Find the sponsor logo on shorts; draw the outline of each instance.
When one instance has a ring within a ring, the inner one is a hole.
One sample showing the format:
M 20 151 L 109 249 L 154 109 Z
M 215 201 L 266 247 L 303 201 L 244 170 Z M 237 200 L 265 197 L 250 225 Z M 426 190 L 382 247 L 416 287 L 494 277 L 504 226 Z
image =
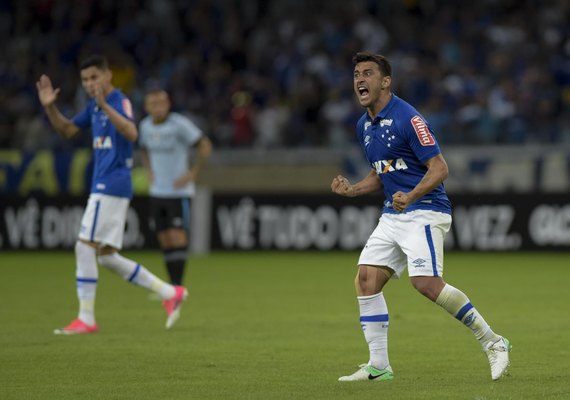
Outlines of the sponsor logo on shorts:
M 428 128 L 426 123 L 424 122 L 420 116 L 416 115 L 411 120 L 412 125 L 420 142 L 421 146 L 429 146 L 435 144 L 435 140 L 431 134 Z
M 426 262 L 426 260 L 419 258 L 416 259 L 412 261 L 412 265 L 413 263 L 415 268 L 423 268 Z

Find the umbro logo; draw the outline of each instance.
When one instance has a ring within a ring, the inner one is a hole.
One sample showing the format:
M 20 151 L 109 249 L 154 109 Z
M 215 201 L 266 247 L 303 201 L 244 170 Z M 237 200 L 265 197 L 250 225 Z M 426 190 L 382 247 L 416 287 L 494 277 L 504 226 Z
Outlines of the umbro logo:
M 366 121 L 368 122 L 365 122 L 364 127 L 365 132 L 368 128 L 369 127 L 371 126 L 371 122 L 370 121 Z
M 413 263 L 416 268 L 420 268 L 423 267 L 426 262 L 426 260 L 419 258 L 416 259 L 411 262 Z
M 370 139 L 371 139 L 369 135 L 366 135 L 364 139 L 364 141 L 365 147 L 369 145 L 370 143 Z
M 465 325 L 469 327 L 470 326 L 475 322 L 476 318 L 477 317 L 473 314 L 475 313 L 471 313 L 465 318 L 464 323 Z

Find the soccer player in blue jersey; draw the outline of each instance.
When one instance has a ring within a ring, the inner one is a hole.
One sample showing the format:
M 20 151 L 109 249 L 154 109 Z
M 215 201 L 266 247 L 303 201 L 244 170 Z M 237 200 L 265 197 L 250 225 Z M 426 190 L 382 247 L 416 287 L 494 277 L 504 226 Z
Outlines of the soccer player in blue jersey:
M 133 142 L 137 139 L 138 131 L 134 122 L 130 100 L 119 90 L 114 88 L 111 81 L 112 75 L 105 57 L 95 54 L 85 59 L 80 66 L 81 84 L 91 99 L 84 110 L 70 120 L 60 113 L 55 104 L 60 89 L 54 89 L 48 76 L 42 75 L 36 85 L 40 101 L 54 129 L 65 138 L 71 138 L 84 129 L 91 128 L 93 139 L 94 165 L 91 191 L 81 224 L 78 240 L 75 245 L 77 293 L 79 301 L 79 316 L 64 328 L 54 330 L 55 334 L 87 334 L 96 332 L 98 328 L 95 320 L 94 307 L 98 277 L 98 263 L 115 272 L 130 282 L 155 292 L 163 299 L 163 304 L 168 316 L 165 327 L 170 328 L 179 317 L 181 304 L 187 295 L 187 290 L 181 286 L 175 286 L 162 281 L 141 265 L 120 255 L 127 213 L 132 193 L 131 177 Z
M 357 124 L 357 136 L 372 170 L 365 178 L 353 185 L 342 175 L 335 177 L 331 184 L 331 191 L 350 198 L 383 189 L 385 196 L 384 207 L 378 225 L 369 238 L 360 255 L 355 283 L 360 311 L 360 321 L 369 349 L 369 360 L 351 375 L 339 377 L 339 381 L 380 381 L 393 379 L 393 372 L 388 357 L 387 340 L 389 314 L 382 290 L 390 278 L 398 278 L 407 270 L 414 288 L 448 312 L 471 330 L 487 355 L 493 380 L 501 378 L 506 372 L 509 362 L 510 343 L 507 339 L 495 333 L 463 292 L 447 283 L 442 279 L 444 238 L 451 225 L 451 205 L 442 183 L 448 175 L 448 167 L 429 125 L 417 110 L 391 92 L 392 71 L 390 63 L 385 57 L 361 51 L 354 56 L 354 90 L 359 103 L 367 109 Z
M 193 122 L 182 114 L 170 111 L 171 105 L 167 91 L 160 89 L 153 89 L 145 95 L 145 110 L 149 115 L 142 120 L 139 126 L 140 133 L 139 144 L 145 150 L 143 158 L 151 183 L 150 192 L 150 218 L 152 227 L 156 231 L 159 244 L 163 252 L 167 271 L 172 285 L 182 285 L 183 277 L 188 255 L 189 220 L 191 201 L 195 193 L 195 182 L 202 167 L 210 156 L 212 149 L 212 143 Z M 189 161 L 189 151 L 191 147 L 196 148 L 191 167 Z

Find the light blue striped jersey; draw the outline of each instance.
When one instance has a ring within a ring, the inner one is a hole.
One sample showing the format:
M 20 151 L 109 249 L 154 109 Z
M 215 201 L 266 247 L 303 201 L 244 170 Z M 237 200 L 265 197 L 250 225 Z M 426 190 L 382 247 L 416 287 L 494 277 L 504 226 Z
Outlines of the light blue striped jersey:
M 145 117 L 141 122 L 139 128 L 139 145 L 147 150 L 154 179 L 150 188 L 150 195 L 154 197 L 169 198 L 192 197 L 195 192 L 195 184 L 192 182 L 181 188 L 174 188 L 174 182 L 189 170 L 189 148 L 195 145 L 203 136 L 202 131 L 188 118 L 176 112 L 170 112 L 164 122 L 155 125 L 151 116 Z

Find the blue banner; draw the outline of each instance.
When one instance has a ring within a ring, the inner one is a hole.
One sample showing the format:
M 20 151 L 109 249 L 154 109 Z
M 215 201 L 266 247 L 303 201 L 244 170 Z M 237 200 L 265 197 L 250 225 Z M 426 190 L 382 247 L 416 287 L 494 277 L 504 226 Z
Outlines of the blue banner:
M 11 195 L 28 196 L 34 194 L 50 196 L 54 196 L 62 194 L 81 195 L 88 193 L 93 168 L 92 153 L 90 149 L 61 152 L 41 151 L 34 153 L 26 153 L 16 150 L 0 150 L 0 194 L 5 195 Z

